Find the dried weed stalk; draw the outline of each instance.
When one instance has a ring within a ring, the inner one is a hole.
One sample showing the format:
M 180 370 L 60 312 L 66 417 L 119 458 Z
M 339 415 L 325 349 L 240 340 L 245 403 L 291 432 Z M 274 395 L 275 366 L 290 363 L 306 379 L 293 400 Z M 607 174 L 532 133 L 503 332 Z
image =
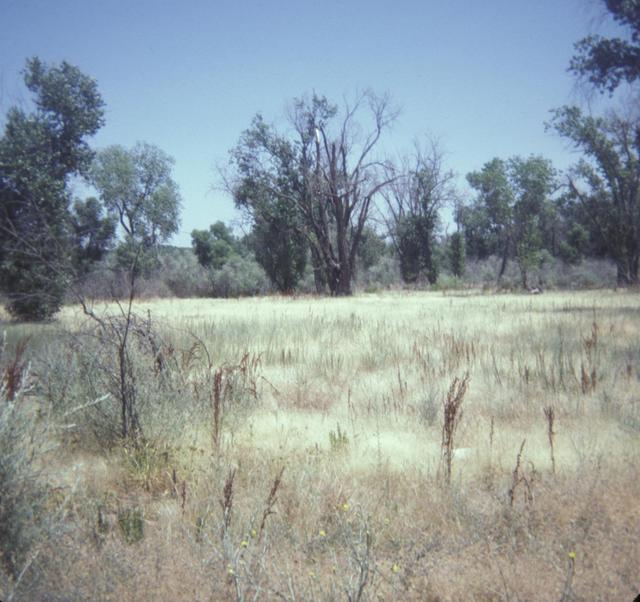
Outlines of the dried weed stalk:
M 24 379 L 27 371 L 27 367 L 24 360 L 24 356 L 29 340 L 29 336 L 18 341 L 14 353 L 13 358 L 9 360 L 3 371 L 4 372 L 0 386 L 4 393 L 5 398 L 9 401 L 14 401 L 18 392 L 22 389 Z M 0 358 L 5 345 L 4 338 L 0 348 Z
M 461 408 L 465 395 L 467 391 L 470 378 L 467 372 L 462 379 L 455 377 L 448 391 L 446 398 L 443 402 L 444 415 L 443 417 L 442 440 L 441 448 L 442 450 L 441 462 L 444 462 L 445 468 L 445 482 L 450 485 L 451 479 L 454 445 L 454 435 L 462 417 L 462 412 Z
M 547 422 L 547 432 L 550 449 L 550 453 L 552 466 L 552 471 L 554 475 L 556 471 L 555 455 L 554 452 L 554 438 L 556 434 L 554 430 L 555 418 L 555 409 L 551 406 L 546 406 L 544 409 L 544 414 L 546 418 Z
M 252 355 L 246 351 L 238 364 L 223 366 L 217 369 L 214 374 L 211 390 L 212 418 L 212 441 L 214 449 L 218 450 L 220 445 L 224 415 L 225 410 L 233 403 L 237 405 L 248 402 L 256 402 L 258 398 L 258 390 L 259 368 L 261 360 L 259 355 Z
M 276 476 L 266 502 L 261 521 L 258 538 L 260 540 L 262 536 L 268 516 L 275 513 L 274 507 L 277 500 L 277 493 L 281 485 L 283 473 L 284 473 L 285 468 L 284 465 Z
M 583 395 L 595 391 L 598 383 L 597 359 L 598 349 L 598 335 L 599 329 L 597 324 L 594 320 L 590 335 L 583 340 L 583 346 L 586 358 L 586 363 L 581 361 L 581 388 Z
M 518 486 L 522 485 L 524 488 L 524 499 L 525 503 L 532 503 L 534 498 L 532 488 L 535 474 L 535 470 L 532 470 L 531 474 L 527 475 L 523 469 L 522 471 L 522 455 L 526 443 L 526 439 L 524 439 L 521 445 L 516 460 L 516 464 L 512 476 L 512 483 L 508 493 L 510 507 L 513 507 L 515 502 L 515 497 Z
M 227 532 L 231 523 L 231 517 L 233 506 L 233 497 L 234 493 L 233 486 L 236 473 L 236 469 L 231 469 L 225 482 L 223 490 L 223 497 L 220 502 L 223 512 L 223 537 Z

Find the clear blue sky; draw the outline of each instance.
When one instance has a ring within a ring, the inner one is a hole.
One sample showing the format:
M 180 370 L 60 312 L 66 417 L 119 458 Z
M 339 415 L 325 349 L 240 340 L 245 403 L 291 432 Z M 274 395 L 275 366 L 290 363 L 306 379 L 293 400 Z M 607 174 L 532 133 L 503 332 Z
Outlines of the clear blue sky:
M 460 186 L 464 189 L 464 175 L 496 156 L 544 154 L 561 169 L 575 161 L 563 142 L 543 129 L 551 108 L 579 101 L 572 78 L 566 71 L 575 41 L 587 34 L 610 26 L 598 19 L 603 12 L 596 0 L 398 0 L 385 2 L 374 0 L 268 0 L 258 1 L 196 0 L 0 0 L 0 112 L 28 98 L 20 73 L 27 57 L 36 55 L 48 62 L 69 61 L 96 79 L 107 106 L 106 125 L 94 139 L 94 147 L 145 141 L 156 144 L 176 159 L 174 175 L 184 199 L 181 229 L 173 244 L 190 245 L 190 230 L 234 218 L 233 202 L 223 193 L 212 189 L 218 182 L 215 165 L 226 162 L 227 154 L 258 110 L 270 121 L 280 121 L 288 100 L 312 90 L 336 100 L 365 88 L 390 92 L 403 111 L 385 147 L 392 152 L 409 151 L 414 137 L 428 134 L 439 138 L 447 154 L 447 165 L 460 175 Z

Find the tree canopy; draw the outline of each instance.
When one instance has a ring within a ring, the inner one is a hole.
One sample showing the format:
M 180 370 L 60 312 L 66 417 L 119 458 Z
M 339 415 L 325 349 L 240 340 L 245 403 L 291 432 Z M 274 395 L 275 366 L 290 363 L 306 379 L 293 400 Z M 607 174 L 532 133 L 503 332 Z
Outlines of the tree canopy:
M 415 143 L 413 154 L 391 168 L 390 184 L 381 192 L 386 204 L 384 213 L 388 231 L 399 258 L 402 277 L 407 284 L 415 282 L 424 274 L 431 284 L 436 283 L 438 272 L 438 264 L 435 256 L 436 236 L 439 226 L 439 213 L 442 208 L 455 202 L 457 194 L 454 184 L 455 175 L 444 167 L 443 153 L 432 140 L 426 147 Z
M 542 157 L 533 156 L 528 158 L 514 157 L 507 161 L 496 158 L 485 164 L 481 170 L 467 175 L 468 182 L 477 194 L 470 207 L 462 211 L 462 221 L 471 225 L 469 232 L 472 237 L 469 247 L 475 244 L 473 237 L 480 237 L 489 248 L 489 252 L 496 254 L 502 258 L 497 280 L 503 277 L 509 257 L 514 257 L 520 269 L 522 283 L 525 288 L 529 286 L 528 276 L 532 269 L 538 266 L 541 258 L 540 253 L 543 247 L 543 218 L 551 200 L 551 195 L 555 188 L 555 172 L 550 162 Z
M 8 111 L 4 134 L 0 141 L 0 286 L 9 299 L 8 308 L 11 313 L 23 319 L 45 319 L 54 314 L 60 306 L 70 274 L 72 237 L 69 216 L 70 193 L 69 181 L 72 176 L 86 175 L 93 155 L 87 141 L 104 123 L 104 105 L 95 81 L 67 62 L 52 67 L 35 58 L 27 61 L 24 78 L 27 87 L 34 97 L 35 111 L 28 113 L 15 107 Z
M 637 117 L 624 118 L 612 111 L 605 117 L 585 116 L 578 107 L 564 107 L 555 111 L 551 125 L 560 135 L 573 143 L 575 147 L 583 152 L 584 156 L 567 176 L 569 192 L 566 199 L 569 204 L 578 207 L 574 215 L 582 214 L 585 219 L 582 223 L 589 228 L 609 256 L 616 262 L 619 285 L 639 285 L 638 273 L 640 256 L 640 122 Z
M 236 251 L 237 242 L 230 228 L 226 226 L 223 222 L 219 221 L 210 226 L 208 230 L 193 230 L 191 235 L 192 239 L 192 247 L 200 265 L 206 268 L 221 269 Z
M 165 242 L 179 229 L 181 200 L 177 185 L 172 177 L 173 159 L 156 146 L 145 143 L 138 143 L 130 150 L 118 145 L 108 147 L 98 152 L 91 168 L 91 179 L 108 213 L 116 219 L 124 235 L 124 240 L 118 248 L 119 263 L 128 269 L 133 264 L 145 268 L 152 257 L 149 253 L 161 243 Z
M 596 35 L 589 36 L 576 43 L 576 55 L 571 59 L 570 70 L 579 77 L 585 79 L 597 89 L 612 93 L 622 82 L 633 83 L 640 77 L 640 2 L 636 0 L 602 0 L 605 6 L 617 23 L 631 32 L 628 39 L 618 38 L 606 38 Z
M 280 221 L 289 233 L 302 234 L 310 246 L 312 263 L 318 272 L 316 282 L 325 281 L 332 295 L 350 295 L 357 252 L 374 197 L 390 180 L 384 176 L 383 162 L 372 156 L 383 134 L 393 122 L 397 113 L 392 109 L 388 98 L 365 92 L 340 109 L 322 96 L 294 100 L 289 113 L 290 134 L 280 134 L 258 115 L 231 153 L 232 175 L 228 184 L 238 207 L 245 209 L 256 220 Z M 299 242 L 289 234 L 289 245 L 299 249 Z

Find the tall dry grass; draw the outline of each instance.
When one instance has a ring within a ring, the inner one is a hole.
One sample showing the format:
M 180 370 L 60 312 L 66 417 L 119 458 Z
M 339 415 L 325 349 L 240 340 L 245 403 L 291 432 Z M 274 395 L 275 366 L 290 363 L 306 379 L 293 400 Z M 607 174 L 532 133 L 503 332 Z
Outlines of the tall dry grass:
M 383 294 L 343 299 L 279 298 L 220 301 L 162 300 L 137 307 L 142 316 L 151 311 L 165 362 L 161 378 L 155 360 L 139 352 L 134 369 L 144 441 L 132 446 L 113 441 L 111 425 L 116 418 L 97 373 L 87 369 L 105 351 L 73 338 L 83 319 L 72 307 L 64 311 L 58 336 L 31 330 L 32 389 L 24 407 L 39 408 L 32 419 L 51 421 L 47 435 L 58 448 L 38 460 L 46 493 L 40 512 L 64 515 L 63 525 L 37 543 L 38 554 L 15 588 L 15 577 L 6 571 L 3 587 L 18 599 L 83 600 L 273 600 L 516 600 L 633 599 L 640 591 L 639 437 L 640 433 L 640 299 L 629 293 L 595 292 L 535 296 L 499 295 Z

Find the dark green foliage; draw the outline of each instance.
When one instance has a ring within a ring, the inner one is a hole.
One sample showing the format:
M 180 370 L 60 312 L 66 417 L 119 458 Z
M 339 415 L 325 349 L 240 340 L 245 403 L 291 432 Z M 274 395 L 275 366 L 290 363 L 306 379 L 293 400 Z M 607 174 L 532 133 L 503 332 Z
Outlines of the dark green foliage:
M 213 265 L 216 260 L 213 248 L 213 239 L 210 231 L 194 229 L 191 234 L 193 251 L 197 258 L 200 265 L 204 267 L 209 267 Z
M 55 180 L 63 180 L 72 174 L 85 174 L 93 157 L 93 153 L 85 140 L 86 137 L 95 134 L 104 123 L 104 103 L 98 91 L 96 81 L 85 75 L 76 67 L 64 61 L 58 66 L 48 66 L 36 57 L 27 61 L 25 72 L 25 81 L 27 88 L 35 95 L 36 113 L 26 117 L 20 110 L 11 109 L 7 125 L 8 132 L 15 115 L 19 115 L 18 124 L 25 118 L 35 125 L 37 129 L 41 128 L 49 145 L 46 150 L 41 147 L 39 137 L 35 137 L 38 143 L 34 149 L 38 152 L 48 152 L 48 172 Z
M 619 286 L 639 285 L 640 241 L 640 122 L 637 118 L 627 119 L 612 113 L 603 118 L 586 116 L 576 107 L 564 107 L 555 111 L 555 117 L 551 125 L 560 135 L 569 140 L 584 153 L 584 158 L 573 168 L 568 177 L 568 193 L 565 198 L 565 211 L 578 219 L 577 223 L 589 229 L 591 241 L 616 262 Z M 575 242 L 579 240 L 579 233 L 574 232 Z
M 131 508 L 122 510 L 118 514 L 118 523 L 124 539 L 126 543 L 131 544 L 137 543 L 143 539 L 144 535 L 144 519 L 142 510 L 138 508 Z
M 435 239 L 435 223 L 429 216 L 407 215 L 398 221 L 396 238 L 401 272 L 404 282 L 413 283 L 417 281 L 421 274 L 425 274 L 430 284 L 437 282 L 438 268 L 434 253 Z
M 232 254 L 236 253 L 237 244 L 237 240 L 230 229 L 223 222 L 219 221 L 210 226 L 209 230 L 193 230 L 191 235 L 192 237 L 192 246 L 200 265 L 206 268 L 221 269 L 226 263 Z
M 258 255 L 255 240 L 255 230 L 250 236 L 240 239 L 234 235 L 232 230 L 222 222 L 218 221 L 207 230 L 193 230 L 192 235 L 192 247 L 200 265 L 207 270 L 206 277 L 208 282 L 206 294 L 215 297 L 235 297 L 259 294 L 268 290 L 265 273 L 262 268 L 253 256 L 253 252 Z M 293 256 L 285 254 L 284 261 L 291 261 Z M 265 258 L 265 262 L 276 261 L 277 256 L 272 258 Z
M 103 125 L 103 103 L 94 81 L 66 62 L 49 67 L 37 59 L 30 59 L 25 70 L 25 83 L 34 96 L 36 110 L 29 114 L 17 108 L 9 109 L 4 134 L 0 141 L 0 285 L 8 299 L 8 310 L 18 318 L 33 320 L 49 318 L 60 307 L 68 282 L 72 278 L 73 232 L 69 215 L 70 202 L 68 184 L 70 176 L 86 174 L 92 155 L 85 138 L 94 134 Z
M 396 229 L 396 241 L 402 277 L 405 283 L 412 283 L 416 282 L 420 273 L 421 265 L 420 257 L 421 253 L 421 242 L 418 228 L 413 218 L 407 217 L 400 220 Z
M 467 174 L 467 180 L 477 194 L 471 206 L 458 212 L 463 227 L 471 233 L 467 240 L 470 248 L 476 247 L 479 239 L 485 238 L 483 251 L 497 255 L 501 258 L 498 281 L 502 280 L 509 258 L 515 258 L 520 269 L 522 286 L 527 289 L 529 273 L 541 266 L 543 244 L 546 236 L 553 240 L 553 230 L 549 222 L 554 210 L 551 195 L 555 187 L 555 172 L 550 162 L 544 158 L 532 156 L 526 159 L 515 157 L 507 161 L 496 158 L 489 162 L 480 171 Z
M 102 206 L 98 200 L 92 197 L 84 201 L 76 200 L 71 215 L 71 222 L 74 239 L 74 262 L 77 274 L 81 276 L 87 273 L 91 265 L 102 260 L 112 244 L 116 228 L 116 219 L 112 216 L 104 216 Z
M 8 300 L 6 307 L 7 311 L 15 318 L 26 321 L 42 321 L 50 319 L 61 307 L 69 282 L 58 270 L 68 268 L 66 258 L 57 252 L 40 252 L 36 254 L 32 254 L 14 246 L 9 253 L 9 258 L 3 263 L 2 272 L 2 285 Z M 40 239 L 46 242 L 56 243 L 50 240 Z M 55 265 L 55 272 L 50 268 Z
M 238 207 L 245 210 L 259 230 L 257 240 L 260 244 L 266 241 L 275 249 L 277 260 L 272 264 L 265 263 L 266 253 L 258 256 L 272 278 L 277 272 L 280 276 L 275 283 L 280 288 L 289 288 L 301 272 L 304 239 L 311 248 L 311 255 L 318 291 L 326 281 L 332 295 L 351 295 L 357 253 L 373 199 L 390 181 L 382 172 L 382 163 L 370 160 L 382 134 L 394 120 L 396 114 L 389 106 L 389 100 L 367 91 L 359 96 L 353 105 L 346 107 L 342 114 L 326 98 L 319 96 L 294 100 L 290 116 L 293 136 L 280 135 L 258 115 L 230 154 L 234 173 L 228 185 Z M 277 229 L 279 223 L 283 247 L 273 238 Z M 289 249 L 296 249 L 291 261 L 283 261 Z
M 543 235 L 542 226 L 543 216 L 546 212 L 545 207 L 553 207 L 550 196 L 555 186 L 555 172 L 550 162 L 542 157 L 530 157 L 526 160 L 516 156 L 509 161 L 509 172 L 516 199 L 513 210 L 514 224 L 515 255 L 520 271 L 523 289 L 529 287 L 529 274 L 541 267 L 543 258 Z
M 538 224 L 538 220 L 534 218 L 523 220 L 518 229 L 518 236 L 516 245 L 515 254 L 521 276 L 521 283 L 523 288 L 527 289 L 529 286 L 529 274 L 542 266 L 542 241 Z
M 402 277 L 405 283 L 414 283 L 424 275 L 431 285 L 437 281 L 439 268 L 439 253 L 436 248 L 436 238 L 439 226 L 439 211 L 441 207 L 456 200 L 457 194 L 453 185 L 454 175 L 451 171 L 445 170 L 443 164 L 443 156 L 436 143 L 432 142 L 425 150 L 417 143 L 413 155 L 403 160 L 401 167 L 395 169 L 397 176 L 383 193 L 388 211 L 386 218 L 388 230 L 398 256 Z
M 473 204 L 468 206 L 463 206 L 458 209 L 458 222 L 463 229 L 465 244 L 465 248 L 469 256 L 482 260 L 490 256 L 499 252 L 496 237 L 490 232 L 489 225 L 489 219 L 485 208 L 477 204 Z
M 466 267 L 466 252 L 464 235 L 460 232 L 456 232 L 451 235 L 449 242 L 449 259 L 451 270 L 454 276 L 461 278 L 464 274 Z
M 577 223 L 571 225 L 564 241 L 559 244 L 559 255 L 567 264 L 576 265 L 580 263 L 584 256 L 589 242 L 589 234 L 585 227 Z
M 300 228 L 294 227 L 291 222 L 291 214 L 285 210 L 267 220 L 255 214 L 252 238 L 256 261 L 262 266 L 274 287 L 280 292 L 289 293 L 294 291 L 303 275 L 306 266 L 307 254 L 307 242 Z
M 361 267 L 366 271 L 378 263 L 383 256 L 387 253 L 388 248 L 383 236 L 379 235 L 372 227 L 365 226 L 362 233 L 362 240 L 357 255 Z
M 236 206 L 246 212 L 252 222 L 251 243 L 257 260 L 264 269 L 273 285 L 281 292 L 290 292 L 295 289 L 304 271 L 308 246 L 307 231 L 300 202 L 302 181 L 301 160 L 294 143 L 280 136 L 262 120 L 259 114 L 253 121 L 251 128 L 245 131 L 235 149 L 231 152 L 232 160 L 237 170 L 237 178 L 232 188 Z M 262 160 L 265 156 L 270 158 L 270 168 L 262 169 Z
M 467 179 L 471 187 L 477 191 L 477 196 L 469 213 L 473 218 L 474 225 L 476 229 L 476 235 L 488 241 L 489 254 L 499 255 L 502 259 L 498 280 L 502 278 L 510 255 L 512 251 L 513 237 L 512 226 L 514 198 L 508 175 L 506 161 L 496 158 L 483 166 L 481 171 L 468 174 Z
M 604 0 L 604 4 L 616 22 L 630 31 L 630 39 L 614 38 L 604 38 L 600 36 L 589 36 L 579 41 L 575 46 L 577 53 L 571 60 L 570 70 L 579 77 L 584 78 L 593 86 L 602 91 L 606 90 L 611 93 L 623 82 L 634 83 L 640 76 L 640 2 L 636 0 Z
M 227 243 L 232 247 L 236 244 L 237 240 L 233 233 L 232 229 L 225 224 L 221 221 L 218 221 L 210 226 L 210 232 L 214 239 L 223 241 Z

